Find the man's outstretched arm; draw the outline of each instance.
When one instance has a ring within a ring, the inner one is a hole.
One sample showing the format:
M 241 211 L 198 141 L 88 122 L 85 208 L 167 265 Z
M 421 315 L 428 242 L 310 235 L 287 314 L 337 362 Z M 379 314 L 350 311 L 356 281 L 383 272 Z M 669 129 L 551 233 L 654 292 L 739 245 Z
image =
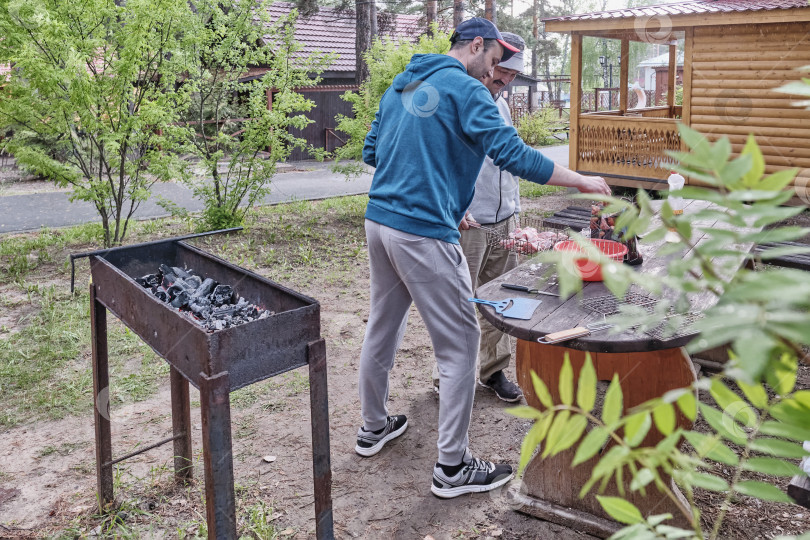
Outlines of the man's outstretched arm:
M 560 165 L 555 163 L 553 172 L 547 184 L 552 185 L 575 188 L 584 193 L 595 193 L 603 195 L 610 195 L 612 191 L 601 176 L 585 176 Z

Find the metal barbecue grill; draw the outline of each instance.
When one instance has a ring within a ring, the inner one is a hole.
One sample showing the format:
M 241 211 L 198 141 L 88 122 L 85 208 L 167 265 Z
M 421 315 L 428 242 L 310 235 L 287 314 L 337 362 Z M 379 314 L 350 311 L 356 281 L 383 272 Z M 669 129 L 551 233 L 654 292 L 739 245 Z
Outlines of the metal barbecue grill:
M 325 342 L 320 336 L 320 307 L 317 301 L 174 239 L 78 255 L 90 257 L 92 283 L 90 287 L 96 444 L 99 505 L 102 510 L 113 498 L 113 465 L 137 454 L 173 441 L 176 481 L 184 482 L 192 477 L 189 383 L 200 390 L 204 457 L 206 508 L 209 538 L 237 538 L 229 397 L 229 392 L 304 365 L 309 365 L 311 405 L 316 532 L 318 539 L 333 538 Z M 112 454 L 108 394 L 109 382 L 107 348 L 106 310 L 110 311 L 170 364 L 173 435 L 136 452 L 114 459 Z M 153 271 L 161 264 L 194 270 L 199 274 L 229 285 L 249 302 L 272 312 L 270 316 L 220 330 L 206 330 L 193 320 L 157 298 L 134 280 Z

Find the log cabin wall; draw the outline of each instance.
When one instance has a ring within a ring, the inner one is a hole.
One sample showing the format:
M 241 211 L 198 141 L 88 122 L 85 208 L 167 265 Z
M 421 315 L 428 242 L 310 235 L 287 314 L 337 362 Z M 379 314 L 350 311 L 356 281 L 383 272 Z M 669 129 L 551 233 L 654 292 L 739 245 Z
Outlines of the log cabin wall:
M 763 24 L 695 27 L 693 37 L 691 85 L 690 108 L 687 123 L 713 140 L 725 135 L 730 138 L 734 153 L 740 153 L 749 133 L 754 134 L 764 156 L 767 174 L 788 168 L 798 168 L 800 172 L 794 183 L 798 195 L 806 200 L 810 193 L 810 111 L 792 105 L 798 98 L 771 90 L 806 75 L 795 69 L 810 65 L 810 25 L 803 23 Z

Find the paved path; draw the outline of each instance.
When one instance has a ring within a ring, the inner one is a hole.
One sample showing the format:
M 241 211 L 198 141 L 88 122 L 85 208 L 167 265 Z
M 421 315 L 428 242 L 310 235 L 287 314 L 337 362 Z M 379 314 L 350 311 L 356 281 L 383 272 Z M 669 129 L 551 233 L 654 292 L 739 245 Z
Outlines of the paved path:
M 70 193 L 64 192 L 43 193 L 0 196 L 0 234 L 33 230 L 45 227 L 64 227 L 100 220 L 92 204 L 82 201 L 69 201 Z M 366 174 L 347 182 L 343 176 L 329 171 L 330 163 L 298 162 L 288 167 L 294 171 L 278 173 L 272 180 L 271 192 L 260 204 L 274 204 L 299 200 L 309 200 L 367 193 L 371 183 L 372 174 Z M 154 193 L 191 212 L 202 211 L 203 204 L 194 198 L 188 188 L 178 183 L 159 183 L 153 189 Z M 157 204 L 155 196 L 140 205 L 135 214 L 134 219 L 148 219 L 167 216 L 168 212 Z M 544 148 L 540 151 L 556 162 L 568 166 L 568 145 Z
M 65 192 L 0 196 L 0 234 L 38 229 L 42 227 L 62 227 L 101 220 L 91 203 L 83 201 L 69 202 L 70 193 Z M 372 176 L 367 173 L 352 181 L 346 181 L 343 176 L 329 171 L 328 164 L 314 163 L 296 164 L 297 171 L 279 173 L 272 180 L 271 192 L 260 204 L 273 204 L 298 200 L 305 200 L 368 193 Z M 153 193 L 174 203 L 191 212 L 202 211 L 203 204 L 193 197 L 191 190 L 179 183 L 158 183 L 153 189 Z M 157 204 L 154 196 L 139 206 L 134 215 L 134 219 L 147 219 L 168 216 L 168 212 Z

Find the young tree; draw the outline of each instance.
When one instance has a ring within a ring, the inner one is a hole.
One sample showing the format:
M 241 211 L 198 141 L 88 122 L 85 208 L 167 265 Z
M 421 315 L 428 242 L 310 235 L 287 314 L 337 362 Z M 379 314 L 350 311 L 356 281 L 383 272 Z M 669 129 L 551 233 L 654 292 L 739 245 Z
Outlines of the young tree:
M 203 0 L 195 3 L 197 19 L 194 42 L 187 57 L 185 86 L 191 94 L 190 105 L 185 115 L 189 150 L 200 160 L 200 174 L 189 180 L 196 197 L 204 201 L 204 225 L 219 228 L 242 224 L 251 207 L 270 191 L 270 180 L 275 173 L 277 161 L 284 161 L 295 147 L 306 147 L 306 141 L 291 134 L 290 128 L 302 129 L 312 121 L 303 115 L 315 105 L 294 90 L 299 87 L 317 84 L 316 76 L 332 59 L 324 55 L 296 55 L 302 46 L 294 39 L 297 11 L 272 23 L 268 19 L 268 1 L 236 0 L 225 7 L 217 0 Z M 252 80 L 245 76 L 254 65 L 268 68 L 264 74 Z
M 359 163 L 339 164 L 339 160 L 361 160 L 364 141 L 378 109 L 381 96 L 391 84 L 395 76 L 405 70 L 413 54 L 422 53 L 435 53 L 442 54 L 448 52 L 450 47 L 449 35 L 435 28 L 432 36 L 423 35 L 417 45 L 403 40 L 399 42 L 375 40 L 365 59 L 369 67 L 369 76 L 360 87 L 359 92 L 346 92 L 341 99 L 352 103 L 354 118 L 341 115 L 336 116 L 337 129 L 349 135 L 347 143 L 335 151 L 336 164 L 332 169 L 349 177 L 362 173 L 365 168 Z
M 167 150 L 172 148 L 178 112 L 184 105 L 184 94 L 174 89 L 184 39 L 188 37 L 190 11 L 185 3 L 168 0 L 130 0 L 125 3 L 108 0 L 87 0 L 83 2 L 3 0 L 0 4 L 0 62 L 14 65 L 0 98 L 0 127 L 10 133 L 2 145 L 20 165 L 63 186 L 73 186 L 73 198 L 93 202 L 103 223 L 105 247 L 122 242 L 126 234 L 128 222 L 155 182 L 179 175 L 179 161 Z

